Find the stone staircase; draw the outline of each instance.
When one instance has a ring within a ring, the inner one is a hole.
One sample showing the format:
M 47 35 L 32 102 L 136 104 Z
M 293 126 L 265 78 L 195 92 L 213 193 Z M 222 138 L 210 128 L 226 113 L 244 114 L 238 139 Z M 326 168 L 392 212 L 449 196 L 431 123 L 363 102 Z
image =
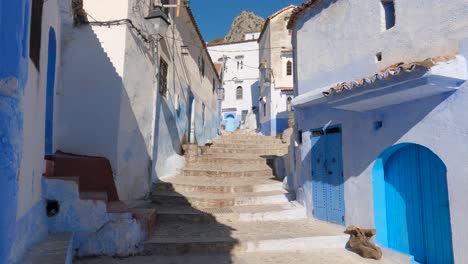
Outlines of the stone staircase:
M 187 256 L 196 257 L 204 254 L 225 255 L 259 252 L 307 250 L 312 249 L 339 248 L 344 249 L 348 237 L 343 235 L 344 227 L 329 224 L 308 219 L 304 208 L 294 200 L 294 196 L 284 189 L 283 183 L 273 177 L 273 170 L 268 165 L 268 159 L 287 154 L 287 145 L 276 138 L 249 134 L 234 133 L 216 138 L 213 144 L 190 162 L 180 172 L 178 176 L 167 178 L 154 185 L 149 201 L 139 201 L 132 205 L 137 208 L 156 208 L 160 223 L 152 238 L 145 242 L 144 251 L 146 256 Z
M 112 174 L 112 169 L 108 160 L 101 157 L 91 157 L 57 152 L 56 154 L 46 157 L 46 172 L 43 178 L 43 196 L 48 204 L 48 229 L 53 239 L 58 234 L 73 234 L 71 255 L 85 256 L 106 255 L 128 256 L 142 251 L 142 243 L 154 233 L 157 221 L 156 209 L 150 208 L 130 208 L 123 202 L 119 200 Z

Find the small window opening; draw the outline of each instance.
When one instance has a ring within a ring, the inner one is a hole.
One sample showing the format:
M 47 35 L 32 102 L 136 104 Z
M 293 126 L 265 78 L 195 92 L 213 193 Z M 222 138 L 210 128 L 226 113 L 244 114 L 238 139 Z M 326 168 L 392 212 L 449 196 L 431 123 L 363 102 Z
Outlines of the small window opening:
M 266 103 L 263 103 L 263 114 L 265 118 L 266 116 Z
M 291 112 L 292 110 L 292 97 L 288 97 L 287 100 L 287 111 Z
M 287 63 L 287 68 L 286 70 L 287 76 L 291 76 L 292 74 L 292 63 L 293 62 L 289 61 Z
M 236 88 L 236 99 L 238 100 L 242 100 L 243 96 L 243 88 L 240 86 Z
M 43 10 L 43 6 L 44 0 L 33 0 L 32 3 L 31 19 L 30 28 L 30 43 L 29 50 L 30 54 L 29 55 L 33 63 L 39 72 L 40 69 L 40 61 L 41 39 L 42 18 Z
M 205 125 L 205 118 L 206 108 L 205 104 L 202 104 L 202 127 L 206 126 Z
M 212 84 L 212 92 L 215 93 L 216 87 L 216 83 L 214 78 L 213 77 Z
M 170 0 L 161 0 L 161 4 L 164 6 L 165 6 L 170 4 Z M 169 8 L 165 7 L 162 9 L 165 14 L 168 15 L 169 15 Z
M 396 19 L 395 14 L 395 9 L 394 0 L 381 0 L 382 9 L 383 21 L 382 21 L 385 26 L 385 30 L 388 30 L 395 26 Z
M 382 60 L 382 52 L 378 52 L 376 55 L 376 58 L 377 62 L 383 61 Z
M 200 55 L 198 58 L 198 65 L 200 73 L 202 76 L 203 78 L 205 75 L 205 61 L 203 55 Z
M 159 79 L 159 91 L 161 95 L 166 96 L 168 88 L 167 87 L 167 82 L 168 66 L 167 62 L 162 58 L 160 60 Z
M 242 122 L 245 123 L 247 115 L 248 115 L 248 110 L 242 110 Z
M 47 200 L 46 205 L 46 209 L 47 215 L 48 217 L 52 217 L 59 213 L 60 208 L 59 204 L 57 200 Z

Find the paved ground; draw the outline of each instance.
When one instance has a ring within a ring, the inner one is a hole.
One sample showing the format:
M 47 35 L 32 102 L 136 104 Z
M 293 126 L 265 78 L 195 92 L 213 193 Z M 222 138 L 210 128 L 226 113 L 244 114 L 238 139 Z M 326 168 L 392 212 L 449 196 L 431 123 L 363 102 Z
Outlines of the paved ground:
M 198 158 L 198 161 L 187 165 L 183 174 L 156 185 L 152 193 L 151 203 L 145 202 L 134 206 L 156 208 L 160 215 L 160 225 L 154 234 L 144 245 L 146 255 L 127 258 L 114 258 L 108 257 L 81 259 L 75 263 L 88 264 L 144 264 L 148 263 L 169 264 L 279 264 L 312 263 L 329 264 L 380 263 L 391 263 L 386 261 L 366 260 L 344 248 L 348 238 L 343 233 L 344 227 L 306 218 L 304 208 L 289 202 L 289 195 L 280 182 L 274 179 L 273 172 L 261 155 L 276 152 L 284 147 L 276 138 L 234 134 L 221 137 L 208 152 L 208 157 Z M 297 216 L 291 220 L 291 215 Z
M 343 249 L 327 249 L 323 250 L 317 250 L 305 252 L 279 252 L 257 253 L 244 253 L 233 256 L 226 254 L 198 255 L 193 254 L 182 256 L 165 257 L 159 256 L 142 256 L 122 259 L 112 258 L 106 258 L 84 259 L 74 262 L 80 264 L 148 264 L 152 263 L 163 264 L 297 264 L 371 264 L 373 263 L 386 264 L 392 263 L 383 259 L 379 261 L 364 259 L 353 253 Z

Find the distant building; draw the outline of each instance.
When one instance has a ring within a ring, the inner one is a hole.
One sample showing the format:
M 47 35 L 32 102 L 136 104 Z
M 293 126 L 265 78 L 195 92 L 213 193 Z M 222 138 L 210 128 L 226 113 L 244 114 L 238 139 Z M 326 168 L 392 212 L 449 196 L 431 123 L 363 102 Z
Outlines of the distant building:
M 467 193 L 468 157 L 468 120 L 465 115 L 468 98 L 467 70 L 468 46 L 468 8 L 465 0 L 439 1 L 358 0 L 338 1 L 333 0 L 323 1 L 312 0 L 295 9 L 287 27 L 293 31 L 295 97 L 293 104 L 297 129 L 297 142 L 300 152 L 297 156 L 296 175 L 288 180 L 300 200 L 307 206 L 308 214 L 312 217 L 342 225 L 356 225 L 377 230 L 376 243 L 384 248 L 384 257 L 404 263 L 468 263 Z
M 286 27 L 292 12 L 296 6 L 291 5 L 280 10 L 268 17 L 258 40 L 259 48 L 260 89 L 259 108 L 260 131 L 266 135 L 275 135 L 283 132 L 288 126 L 289 113 L 292 109 L 290 103 L 294 96 L 293 89 L 293 66 L 294 62 L 292 52 L 291 36 L 289 31 Z
M 259 78 L 258 63 L 259 55 L 257 39 L 259 33 L 247 33 L 244 41 L 209 45 L 208 49 L 213 60 L 220 68 L 220 73 L 223 83 L 220 94 L 221 98 L 221 123 L 227 131 L 233 131 L 244 125 L 248 115 L 258 113 Z M 256 127 L 247 127 L 251 129 L 256 129 Z

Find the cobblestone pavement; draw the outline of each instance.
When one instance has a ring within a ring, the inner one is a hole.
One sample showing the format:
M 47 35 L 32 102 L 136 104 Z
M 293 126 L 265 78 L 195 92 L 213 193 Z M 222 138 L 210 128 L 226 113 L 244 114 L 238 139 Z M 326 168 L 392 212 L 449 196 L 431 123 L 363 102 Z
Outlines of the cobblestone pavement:
M 226 254 L 200 255 L 193 254 L 181 256 L 141 256 L 137 257 L 120 259 L 114 258 L 107 258 L 83 259 L 75 262 L 79 264 L 148 264 L 152 263 L 159 264 L 303 264 L 373 264 L 389 264 L 393 263 L 383 259 L 378 261 L 374 260 L 364 259 L 357 255 L 344 249 L 325 249 L 323 250 L 314 250 L 306 252 L 278 252 L 256 253 L 249 253 L 237 254 L 233 256 Z

